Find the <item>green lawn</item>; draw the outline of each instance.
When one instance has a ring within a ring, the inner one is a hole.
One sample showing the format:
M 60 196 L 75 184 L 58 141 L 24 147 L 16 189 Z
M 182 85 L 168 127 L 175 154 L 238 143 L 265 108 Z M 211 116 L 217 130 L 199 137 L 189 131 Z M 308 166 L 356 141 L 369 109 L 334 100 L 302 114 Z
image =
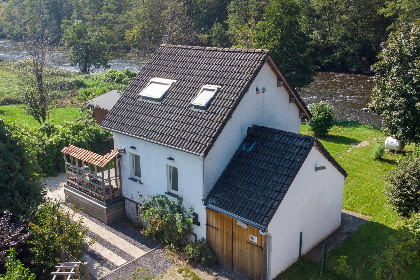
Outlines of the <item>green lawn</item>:
M 9 62 L 0 62 L 0 104 L 2 104 L 4 100 L 5 101 L 9 101 L 9 102 L 14 100 L 17 99 L 17 92 L 19 76 L 18 72 L 14 70 L 13 65 L 13 63 Z
M 23 108 L 19 105 L 2 105 L 0 108 L 0 117 L 6 120 L 15 122 L 21 124 L 26 124 L 32 126 L 39 126 L 38 122 L 31 116 L 27 114 Z M 52 122 L 55 124 L 60 124 L 66 121 L 70 121 L 80 117 L 80 110 L 75 107 L 70 106 L 66 107 L 60 108 L 55 108 L 51 110 L 48 122 Z
M 376 141 L 385 141 L 383 133 L 378 129 L 363 125 L 351 123 L 340 123 L 339 126 L 334 126 L 329 135 L 319 139 L 325 147 L 345 170 L 349 173 L 345 183 L 343 199 L 343 208 L 371 216 L 371 220 L 364 225 L 340 246 L 331 252 L 327 259 L 327 265 L 321 279 L 346 279 L 342 274 L 340 276 L 338 261 L 342 256 L 347 257 L 346 262 L 348 266 L 344 269 L 348 274 L 347 279 L 370 279 L 375 279 L 375 258 L 380 256 L 386 245 L 389 237 L 396 234 L 396 228 L 401 224 L 401 220 L 387 202 L 384 192 L 386 183 L 384 175 L 395 166 L 397 159 L 403 155 L 386 152 L 383 160 L 372 160 L 371 155 Z M 292 266 L 275 279 L 319 279 L 319 264 L 303 259 Z M 416 264 L 398 278 L 391 279 L 413 279 L 413 275 L 420 275 L 420 264 Z M 307 126 L 302 124 L 301 129 L 302 134 L 312 135 Z M 409 152 L 413 150 L 414 146 L 408 146 L 405 150 Z M 354 147 L 354 143 L 364 143 Z

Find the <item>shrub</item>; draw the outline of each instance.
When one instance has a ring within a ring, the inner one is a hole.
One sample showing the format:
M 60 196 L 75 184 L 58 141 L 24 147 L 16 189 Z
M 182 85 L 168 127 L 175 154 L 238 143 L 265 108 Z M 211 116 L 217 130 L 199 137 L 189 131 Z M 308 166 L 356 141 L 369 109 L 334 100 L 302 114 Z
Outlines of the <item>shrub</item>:
M 13 134 L 25 143 L 27 151 L 31 154 L 36 157 L 36 161 L 40 167 L 43 174 L 50 176 L 54 176 L 60 172 L 64 172 L 64 162 L 61 150 L 64 147 L 72 144 L 99 154 L 104 154 L 109 152 L 113 147 L 113 142 L 112 133 L 99 127 L 93 119 L 86 118 L 65 123 L 61 126 L 54 125 L 49 123 L 45 123 L 38 128 L 33 128 L 28 126 L 10 125 Z
M 40 171 L 34 157 L 26 152 L 26 145 L 21 141 L 20 137 L 13 135 L 13 130 L 0 118 L 0 187 L 1 191 L 0 200 L 0 211 L 2 212 L 7 209 L 18 217 L 31 215 L 36 208 L 43 200 L 44 189 L 39 176 Z
M 397 234 L 389 238 L 386 248 L 381 255 L 375 258 L 375 264 L 373 268 L 375 271 L 375 279 L 388 279 L 388 277 L 392 271 L 395 278 L 399 278 L 399 273 L 403 271 L 418 261 L 420 254 L 420 214 L 413 214 L 410 218 L 405 220 L 403 225 L 398 230 Z
M 372 156 L 372 158 L 377 159 L 377 160 L 382 158 L 384 154 L 385 148 L 383 143 L 376 143 L 373 149 Z
M 22 263 L 16 257 L 16 253 L 14 249 L 10 249 L 9 251 L 8 249 L 9 255 L 6 262 L 7 271 L 5 275 L 0 275 L 0 280 L 34 280 L 37 276 L 29 270 L 30 269 L 24 267 Z
M 198 241 L 194 243 L 188 243 L 185 248 L 184 251 L 189 261 L 196 263 L 200 263 L 211 266 L 215 264 L 216 263 L 216 259 L 214 253 L 204 238 L 203 238 Z
M 29 242 L 32 246 L 31 251 L 34 255 L 35 266 L 35 271 L 37 275 L 46 277 L 54 266 L 60 261 L 60 250 L 64 250 L 68 252 L 77 259 L 81 259 L 86 248 L 89 244 L 84 243 L 87 235 L 87 229 L 83 224 L 82 220 L 76 221 L 72 220 L 73 214 L 66 210 L 61 203 L 47 201 L 39 206 L 39 210 L 36 212 L 35 219 L 30 225 L 31 238 Z
M 329 103 L 320 101 L 322 102 L 311 104 L 309 107 L 312 117 L 309 123 L 309 128 L 313 131 L 315 136 L 323 136 L 327 135 L 332 126 L 333 126 L 334 116 L 333 106 Z
M 124 71 L 123 71 L 115 69 L 112 69 L 105 72 L 97 76 L 98 79 L 108 82 L 110 82 L 128 85 L 132 80 L 136 77 L 137 73 L 129 70 L 126 67 Z
M 420 157 L 410 157 L 408 158 L 400 159 L 398 162 L 397 167 L 393 170 L 391 174 L 387 176 L 388 185 L 386 189 L 386 193 L 388 196 L 388 201 L 396 210 L 401 215 L 407 217 L 413 212 L 420 212 Z
M 165 195 L 157 195 L 148 198 L 141 207 L 141 214 L 143 221 L 150 221 L 145 231 L 146 236 L 153 238 L 173 247 L 173 248 L 178 249 L 184 248 L 188 241 L 192 232 L 192 221 L 193 223 L 192 215 L 193 211 L 192 207 L 188 212 L 182 204 L 182 198 L 178 198 L 174 200 L 169 198 Z

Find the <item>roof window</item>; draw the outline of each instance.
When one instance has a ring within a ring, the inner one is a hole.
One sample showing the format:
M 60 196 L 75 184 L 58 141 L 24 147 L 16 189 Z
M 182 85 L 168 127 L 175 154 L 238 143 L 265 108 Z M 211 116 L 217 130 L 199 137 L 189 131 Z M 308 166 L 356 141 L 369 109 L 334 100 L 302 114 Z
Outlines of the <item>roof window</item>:
M 207 108 L 207 107 L 209 103 L 216 93 L 220 88 L 220 86 L 212 85 L 204 85 L 200 90 L 198 94 L 191 102 L 191 104 L 193 104 L 195 108 L 203 109 Z
M 161 100 L 170 87 L 175 81 L 175 80 L 166 79 L 162 78 L 152 78 L 149 82 L 147 86 L 139 93 L 142 98 L 156 100 Z

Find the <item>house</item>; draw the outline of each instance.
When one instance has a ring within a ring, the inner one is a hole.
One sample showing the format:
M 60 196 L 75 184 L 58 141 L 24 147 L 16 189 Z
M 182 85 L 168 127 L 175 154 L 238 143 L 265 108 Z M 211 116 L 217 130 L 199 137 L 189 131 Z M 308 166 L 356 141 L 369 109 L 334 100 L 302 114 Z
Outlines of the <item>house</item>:
M 172 197 L 182 196 L 184 205 L 194 209 L 194 231 L 198 238 L 207 238 L 222 265 L 246 276 L 251 279 L 271 279 L 292 264 L 298 258 L 300 250 L 304 254 L 340 226 L 343 186 L 346 173 L 314 137 L 299 135 L 302 118 L 310 119 L 309 110 L 267 50 L 253 49 L 228 49 L 184 46 L 162 45 L 145 65 L 101 123 L 102 127 L 113 132 L 115 149 L 119 151 L 118 164 L 121 192 L 125 202 L 125 214 L 133 220 L 137 219 L 139 206 L 145 197 L 160 194 L 166 194 Z
M 96 97 L 89 101 L 89 107 L 93 109 L 93 116 L 92 116 L 96 121 L 98 125 L 102 122 L 106 115 L 112 108 L 118 100 L 120 98 L 121 94 L 118 90 L 112 90 L 97 97 Z

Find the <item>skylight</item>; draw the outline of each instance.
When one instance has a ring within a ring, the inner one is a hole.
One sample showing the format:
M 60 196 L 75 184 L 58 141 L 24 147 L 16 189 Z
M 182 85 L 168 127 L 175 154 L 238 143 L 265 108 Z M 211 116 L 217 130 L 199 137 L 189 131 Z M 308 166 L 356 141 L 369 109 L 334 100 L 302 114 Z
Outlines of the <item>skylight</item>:
M 208 104 L 214 96 L 216 92 L 220 89 L 220 86 L 212 85 L 204 85 L 200 90 L 198 94 L 191 102 L 196 108 L 205 109 L 208 105 Z
M 140 92 L 140 96 L 147 99 L 160 100 L 161 100 L 167 91 L 170 87 L 175 81 L 175 80 L 166 79 L 160 78 L 152 78 L 149 82 L 149 84 Z

